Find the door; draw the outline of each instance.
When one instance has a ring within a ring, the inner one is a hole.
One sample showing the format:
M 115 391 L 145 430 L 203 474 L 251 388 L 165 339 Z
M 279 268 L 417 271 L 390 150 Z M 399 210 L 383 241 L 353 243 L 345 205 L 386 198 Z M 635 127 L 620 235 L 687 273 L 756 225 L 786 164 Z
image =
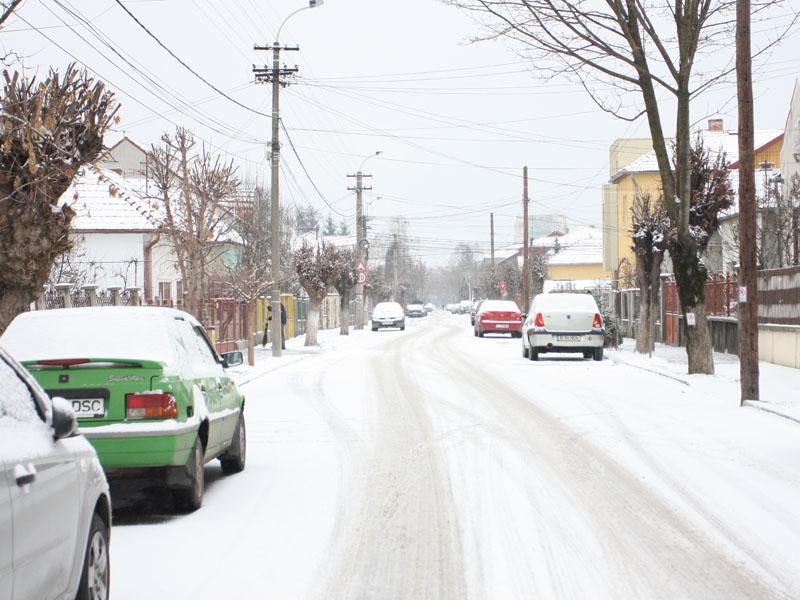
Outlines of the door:
M 42 404 L 28 385 L 11 366 L 0 357 L 0 439 L 9 451 L 4 454 L 5 470 L 4 488 L 9 492 L 11 505 L 14 585 L 12 599 L 17 600 L 47 600 L 58 598 L 65 592 L 71 573 L 77 539 L 79 515 L 79 484 L 76 445 L 80 438 L 67 439 L 54 442 L 51 428 L 44 423 Z
M 11 598 L 13 583 L 13 573 L 12 569 L 13 561 L 12 534 L 12 516 L 11 499 L 9 486 L 10 482 L 8 468 L 5 463 L 0 462 L 0 599 Z

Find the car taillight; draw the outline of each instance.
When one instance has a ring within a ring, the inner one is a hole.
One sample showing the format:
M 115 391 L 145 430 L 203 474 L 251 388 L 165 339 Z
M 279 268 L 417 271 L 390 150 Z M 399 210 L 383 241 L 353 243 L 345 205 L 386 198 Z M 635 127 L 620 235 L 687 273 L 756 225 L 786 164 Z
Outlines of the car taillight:
M 534 326 L 537 327 L 543 328 L 545 326 L 542 313 L 537 313 L 536 317 L 535 318 Z
M 44 366 L 62 367 L 67 368 L 71 366 L 75 366 L 80 365 L 87 364 L 91 361 L 88 359 L 55 359 L 53 360 L 41 360 L 37 362 L 37 365 Z
M 597 330 L 602 329 L 603 326 L 602 319 L 601 315 L 598 313 L 596 313 L 593 321 L 592 328 Z
M 144 392 L 140 393 L 133 393 L 125 395 L 126 407 L 126 418 L 135 420 L 150 419 L 166 419 L 177 418 L 178 414 L 176 401 L 172 394 L 168 393 L 154 392 Z

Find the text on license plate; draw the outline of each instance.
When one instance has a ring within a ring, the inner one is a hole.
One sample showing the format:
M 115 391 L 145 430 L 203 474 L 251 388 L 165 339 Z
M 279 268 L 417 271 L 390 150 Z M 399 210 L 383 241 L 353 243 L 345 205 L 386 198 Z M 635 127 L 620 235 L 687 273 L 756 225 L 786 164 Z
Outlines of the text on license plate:
M 576 342 L 581 340 L 581 336 L 571 335 L 559 335 L 561 336 L 556 336 L 556 340 L 558 341 L 571 342 Z
M 507 328 L 510 326 L 507 324 L 497 324 L 497 328 Z
M 105 416 L 105 406 L 103 398 L 95 398 L 93 399 L 73 399 L 71 402 L 77 418 L 99 418 Z

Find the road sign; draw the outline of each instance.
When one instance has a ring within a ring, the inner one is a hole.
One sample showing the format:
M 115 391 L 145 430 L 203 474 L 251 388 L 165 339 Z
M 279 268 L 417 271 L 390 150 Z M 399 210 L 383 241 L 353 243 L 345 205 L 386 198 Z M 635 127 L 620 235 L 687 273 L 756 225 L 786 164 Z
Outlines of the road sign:
M 365 284 L 367 280 L 366 273 L 362 272 L 359 272 L 357 278 L 357 283 L 360 284 Z
M 499 289 L 501 292 L 505 292 L 507 288 L 507 283 L 504 281 L 499 281 L 498 284 Z
M 363 261 L 359 260 L 358 259 L 357 264 L 356 271 L 361 274 L 366 274 L 367 272 L 367 268 Z

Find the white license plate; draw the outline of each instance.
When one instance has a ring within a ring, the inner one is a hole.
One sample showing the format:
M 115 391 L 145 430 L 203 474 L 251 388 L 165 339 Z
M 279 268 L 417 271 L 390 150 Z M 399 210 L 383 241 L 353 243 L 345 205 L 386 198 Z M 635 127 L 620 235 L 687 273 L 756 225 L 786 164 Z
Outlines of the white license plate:
M 77 418 L 101 418 L 105 416 L 105 404 L 103 398 L 96 398 L 92 399 L 73 399 L 71 402 Z
M 497 328 L 507 328 L 510 326 L 507 324 L 497 324 Z
M 561 336 L 556 336 L 556 340 L 560 342 L 577 342 L 581 340 L 581 336 L 563 335 Z

